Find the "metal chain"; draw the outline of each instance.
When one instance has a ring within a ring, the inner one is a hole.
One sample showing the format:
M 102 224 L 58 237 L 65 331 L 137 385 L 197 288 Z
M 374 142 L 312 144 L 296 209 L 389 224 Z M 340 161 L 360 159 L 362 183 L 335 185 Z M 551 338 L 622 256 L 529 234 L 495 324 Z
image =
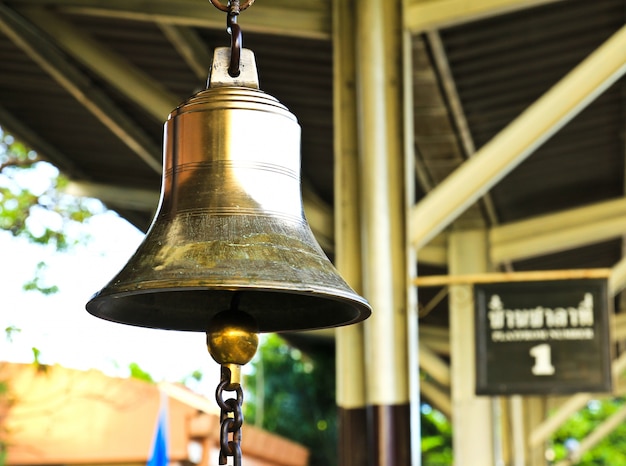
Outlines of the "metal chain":
M 239 14 L 253 4 L 255 0 L 244 0 L 242 4 L 240 0 L 229 0 L 226 5 L 217 0 L 209 0 L 210 3 L 218 9 L 227 13 L 227 31 L 231 36 L 231 56 L 230 65 L 228 70 L 230 77 L 238 77 L 240 74 L 240 57 L 243 42 L 241 28 L 237 22 L 237 18 Z
M 210 3 L 218 9 L 224 12 L 229 12 L 230 8 L 231 10 L 232 1 L 227 2 L 227 4 L 223 4 L 218 0 L 209 0 Z M 243 11 L 253 4 L 255 0 L 244 0 L 244 2 L 240 4 L 238 3 L 238 11 Z
M 241 432 L 241 428 L 243 424 L 243 414 L 242 410 L 243 396 L 243 392 L 241 384 L 231 384 L 231 371 L 226 367 L 222 366 L 221 380 L 216 389 L 216 400 L 221 410 L 220 417 L 220 444 L 219 465 L 226 465 L 228 456 L 233 456 L 233 466 L 241 466 L 241 458 L 242 454 L 240 445 L 242 436 Z M 224 400 L 223 395 L 224 391 L 228 391 L 235 392 L 237 398 L 231 398 Z
M 239 0 L 233 0 L 229 4 L 229 11 L 227 17 L 227 30 L 231 37 L 231 55 L 230 64 L 228 72 L 231 77 L 237 77 L 240 73 L 240 60 L 242 44 L 242 35 L 241 28 L 237 22 L 238 15 L 241 13 L 240 4 Z

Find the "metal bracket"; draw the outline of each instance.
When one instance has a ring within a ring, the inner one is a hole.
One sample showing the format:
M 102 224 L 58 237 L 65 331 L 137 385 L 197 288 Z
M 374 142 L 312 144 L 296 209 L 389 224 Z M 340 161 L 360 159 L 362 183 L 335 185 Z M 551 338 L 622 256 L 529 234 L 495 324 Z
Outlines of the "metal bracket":
M 259 82 L 254 53 L 250 50 L 245 48 L 241 49 L 240 64 L 240 74 L 233 78 L 229 73 L 231 49 L 228 47 L 219 47 L 214 50 L 213 61 L 208 79 L 207 88 L 228 87 L 243 87 L 259 89 Z

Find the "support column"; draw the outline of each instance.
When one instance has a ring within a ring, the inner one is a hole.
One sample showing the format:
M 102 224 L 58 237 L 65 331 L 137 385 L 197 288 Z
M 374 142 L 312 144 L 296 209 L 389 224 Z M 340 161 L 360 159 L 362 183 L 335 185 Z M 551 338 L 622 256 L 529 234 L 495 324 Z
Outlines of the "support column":
M 540 425 L 546 420 L 546 397 L 542 396 L 528 396 L 524 398 L 525 427 L 527 432 L 526 439 L 530 439 L 530 434 Z M 545 443 L 533 446 L 529 445 L 526 457 L 527 466 L 546 466 L 545 451 Z
M 475 396 L 475 345 L 473 289 L 471 285 L 455 285 L 450 287 L 450 334 L 452 379 L 453 443 L 455 466 L 494 466 L 492 434 L 493 430 L 491 405 L 490 398 Z M 449 274 L 454 275 L 489 272 L 488 260 L 487 236 L 484 230 L 452 232 L 449 237 Z
M 528 438 L 525 434 L 523 412 L 523 398 L 519 395 L 514 395 L 508 398 L 508 406 L 510 413 L 511 438 L 512 450 L 512 466 L 526 466 L 526 447 L 527 443 L 526 439 Z
M 423 387 L 420 371 L 420 362 L 429 357 L 428 353 L 423 351 L 425 346 L 420 344 L 418 290 L 414 285 L 414 280 L 417 276 L 417 252 L 410 243 L 409 239 L 408 222 L 405 224 L 406 274 L 409 285 L 406 291 L 406 319 L 408 375 L 410 414 L 410 444 L 411 466 L 422 466 L 422 460 L 421 441 L 422 437 L 421 420 L 421 394 Z M 402 89 L 403 111 L 404 163 L 405 189 L 404 187 L 405 219 L 409 217 L 409 206 L 413 206 L 416 196 L 416 167 L 415 163 L 416 157 L 414 139 L 414 100 L 413 87 L 414 83 L 413 70 L 413 43 L 411 33 L 405 30 L 402 35 L 402 45 L 403 85 Z M 438 389 L 430 390 L 432 399 L 450 398 L 441 394 Z M 445 366 L 445 370 L 441 375 L 444 381 L 447 375 L 449 381 L 449 367 Z M 436 366 L 440 366 L 439 357 L 429 359 Z
M 366 379 L 366 392 L 370 433 L 370 466 L 410 465 L 410 413 L 408 383 L 406 311 L 407 279 L 406 275 L 405 220 L 402 121 L 402 40 L 401 28 L 402 2 L 398 0 L 359 0 L 353 9 L 357 22 L 357 97 L 361 192 L 362 202 L 364 294 L 373 306 L 373 314 L 365 323 Z
M 333 61 L 334 129 L 335 253 L 335 265 L 343 277 L 355 291 L 362 293 L 361 231 L 359 201 L 358 152 L 356 90 L 355 26 L 354 21 L 355 0 L 333 1 Z M 363 323 L 336 329 L 336 367 L 338 418 L 338 466 L 368 466 L 367 419 L 366 410 Z

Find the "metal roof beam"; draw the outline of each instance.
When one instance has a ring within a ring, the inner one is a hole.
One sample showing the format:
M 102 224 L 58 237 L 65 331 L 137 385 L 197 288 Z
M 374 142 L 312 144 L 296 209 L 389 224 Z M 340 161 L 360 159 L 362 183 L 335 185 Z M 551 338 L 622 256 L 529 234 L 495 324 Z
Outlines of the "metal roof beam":
M 476 153 L 476 149 L 472 135 L 469 128 L 464 110 L 452 74 L 441 37 L 437 31 L 429 31 L 426 35 L 430 44 L 432 52 L 434 64 L 438 72 L 442 87 L 442 91 L 448 103 L 450 116 L 456 128 L 458 129 L 459 139 L 462 148 L 467 158 L 473 157 Z M 492 199 L 489 193 L 485 193 L 482 199 L 483 204 L 485 208 L 485 214 L 490 224 L 495 225 L 499 223 L 494 204 Z
M 23 141 L 27 141 L 27 145 L 37 152 L 47 160 L 53 163 L 68 176 L 78 177 L 86 179 L 88 178 L 87 174 L 83 171 L 66 155 L 60 151 L 48 141 L 42 138 L 39 133 L 25 124 L 5 108 L 0 105 L 0 123 L 5 128 L 14 136 Z
M 535 217 L 494 227 L 489 232 L 490 246 L 490 257 L 493 263 L 498 263 L 523 259 L 554 253 L 604 241 L 622 236 L 626 230 L 626 197 L 603 202 L 587 206 Z
M 626 257 L 624 257 L 616 264 L 612 267 L 612 271 L 609 280 L 609 292 L 612 296 L 615 295 L 621 291 L 626 288 Z
M 91 197 L 99 199 L 110 207 L 124 208 L 149 212 L 154 212 L 158 204 L 159 198 L 159 192 L 152 190 L 123 187 L 115 185 L 109 185 L 101 183 L 83 182 L 72 181 L 64 188 L 64 192 L 73 196 L 82 197 Z
M 28 7 L 17 10 L 57 42 L 56 43 L 77 60 L 87 66 L 130 99 L 136 102 L 159 122 L 164 122 L 168 115 L 180 102 L 179 98 L 166 90 L 163 86 L 119 55 L 93 38 L 87 33 L 76 28 L 57 14 L 39 7 Z
M 412 246 L 419 249 L 445 228 L 478 199 L 531 154 L 626 72 L 626 26 L 624 26 L 491 140 L 478 151 L 474 157 L 465 162 L 416 205 L 412 207 L 409 220 L 409 235 Z
M 332 207 L 327 204 L 313 189 L 305 180 L 302 184 L 302 192 L 303 206 L 307 222 L 313 231 L 318 242 L 327 253 L 333 253 L 335 245 L 334 224 L 334 217 Z
M 510 261 L 524 259 L 562 251 L 621 237 L 626 229 L 626 197 L 591 205 L 505 224 L 491 229 L 489 234 L 490 242 L 490 257 L 494 264 Z M 614 265 L 609 280 L 609 292 L 612 297 L 626 287 L 626 257 Z
M 452 418 L 452 404 L 450 398 L 449 390 L 444 390 L 427 380 L 420 380 L 421 394 L 437 409 L 449 418 Z
M 90 79 L 76 67 L 61 53 L 55 45 L 42 35 L 40 31 L 4 3 L 0 3 L 0 30 L 31 59 L 36 63 L 70 94 L 151 167 L 157 172 L 161 171 L 160 151 L 145 134 L 122 110 L 92 83 Z M 42 153 L 54 162 L 54 153 Z
M 437 265 L 444 267 L 448 267 L 448 235 L 445 233 L 441 233 L 418 251 L 417 256 L 418 263 L 423 264 Z
M 451 383 L 451 373 L 449 364 L 435 353 L 434 351 L 422 342 L 419 343 L 419 366 L 430 375 L 436 382 L 445 387 L 450 387 Z
M 15 0 L 11 4 L 20 5 L 36 5 L 54 8 L 61 12 L 132 20 L 201 27 L 211 29 L 226 29 L 226 15 L 213 7 L 208 1 L 188 0 L 155 0 L 148 2 L 141 0 Z M 293 1 L 285 0 L 266 0 L 256 3 L 242 14 L 240 23 L 244 32 L 255 32 L 315 39 L 331 39 L 331 9 L 329 0 L 298 0 L 296 8 Z
M 413 33 L 418 33 L 430 30 L 439 29 L 516 11 L 562 0 L 405 0 L 404 26 Z
M 207 80 L 212 61 L 212 53 L 208 50 L 206 45 L 199 36 L 192 28 L 163 23 L 157 24 L 165 36 L 194 73 L 198 79 Z

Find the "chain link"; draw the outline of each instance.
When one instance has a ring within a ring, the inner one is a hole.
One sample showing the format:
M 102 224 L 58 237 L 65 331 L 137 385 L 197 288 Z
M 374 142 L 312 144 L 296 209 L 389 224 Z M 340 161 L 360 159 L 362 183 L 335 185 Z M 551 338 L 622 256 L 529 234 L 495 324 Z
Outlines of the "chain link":
M 239 0 L 229 1 L 225 4 L 224 4 L 218 0 L 209 0 L 210 3 L 218 9 L 224 12 L 228 12 L 235 7 L 233 7 L 233 3 L 238 2 L 236 7 L 239 12 L 243 11 L 249 7 L 253 4 L 255 0 L 245 0 L 241 5 Z
M 216 400 L 221 410 L 220 417 L 221 428 L 220 429 L 220 444 L 219 465 L 226 465 L 228 456 L 233 456 L 233 466 L 241 466 L 241 458 L 242 454 L 240 445 L 242 436 L 241 432 L 241 428 L 243 424 L 243 414 L 242 410 L 243 396 L 243 392 L 241 384 L 231 384 L 231 371 L 226 367 L 222 366 L 221 380 L 216 390 Z M 224 400 L 224 391 L 235 392 L 237 398 L 231 398 Z
M 226 5 L 217 0 L 209 0 L 210 3 L 218 9 L 227 13 L 227 31 L 231 36 L 231 56 L 230 65 L 228 71 L 230 76 L 234 78 L 240 76 L 240 64 L 241 50 L 243 46 L 243 41 L 241 28 L 237 22 L 238 15 L 243 11 L 253 4 L 255 0 L 245 0 L 242 2 L 239 0 L 229 0 Z

